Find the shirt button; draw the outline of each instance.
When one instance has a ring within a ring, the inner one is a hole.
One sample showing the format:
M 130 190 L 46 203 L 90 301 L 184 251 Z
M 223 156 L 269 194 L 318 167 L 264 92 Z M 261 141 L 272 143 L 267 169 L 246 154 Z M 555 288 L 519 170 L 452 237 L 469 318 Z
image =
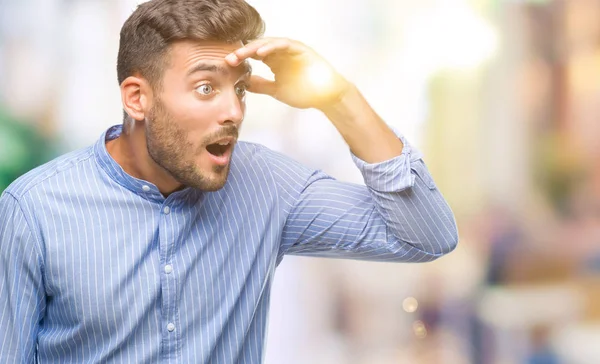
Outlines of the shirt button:
M 167 330 L 170 332 L 173 332 L 175 329 L 175 325 L 173 323 L 169 323 L 167 326 Z
M 170 274 L 173 270 L 173 267 L 170 265 L 165 265 L 164 270 L 166 274 Z
M 170 208 L 167 206 L 165 206 L 163 210 L 164 214 L 166 215 L 170 214 Z
M 150 187 L 146 185 L 145 184 L 142 188 L 142 189 L 144 192 L 148 192 L 150 191 Z

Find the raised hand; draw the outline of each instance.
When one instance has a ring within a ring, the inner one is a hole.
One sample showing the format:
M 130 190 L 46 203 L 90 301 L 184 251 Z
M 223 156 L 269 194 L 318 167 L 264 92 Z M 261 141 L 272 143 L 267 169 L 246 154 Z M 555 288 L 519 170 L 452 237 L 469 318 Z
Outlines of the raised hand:
M 270 68 L 274 75 L 274 81 L 268 80 L 258 76 L 253 76 L 248 90 L 255 93 L 267 94 L 284 103 L 297 108 L 313 108 L 322 109 L 337 102 L 350 87 L 350 83 L 334 70 L 332 66 L 313 50 L 300 42 L 284 38 L 262 38 L 247 44 L 228 55 L 225 59 L 232 67 L 237 66 L 246 59 L 251 58 L 260 60 Z

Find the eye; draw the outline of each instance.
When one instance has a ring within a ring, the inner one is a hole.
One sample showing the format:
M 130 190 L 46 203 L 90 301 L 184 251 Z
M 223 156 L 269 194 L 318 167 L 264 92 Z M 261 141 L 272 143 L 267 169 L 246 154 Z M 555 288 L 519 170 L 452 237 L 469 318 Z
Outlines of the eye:
M 206 95 L 204 96 L 210 95 L 213 91 L 213 89 L 211 85 L 207 84 L 203 84 L 196 88 L 196 91 L 202 95 Z
M 244 96 L 248 87 L 249 86 L 244 83 L 240 84 L 238 84 L 235 89 L 237 95 L 240 96 Z

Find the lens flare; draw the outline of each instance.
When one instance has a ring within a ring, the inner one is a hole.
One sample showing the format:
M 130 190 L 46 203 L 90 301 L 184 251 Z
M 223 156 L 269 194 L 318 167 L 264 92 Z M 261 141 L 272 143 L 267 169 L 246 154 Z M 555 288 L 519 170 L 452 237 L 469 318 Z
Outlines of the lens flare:
M 415 312 L 417 310 L 418 306 L 418 301 L 413 297 L 407 297 L 403 302 L 403 308 L 406 312 L 411 313 Z
M 331 87 L 333 83 L 334 77 L 334 72 L 330 66 L 323 62 L 317 62 L 310 65 L 306 70 L 307 78 L 311 84 L 318 88 L 322 89 L 326 89 Z
M 420 339 L 424 339 L 427 335 L 427 330 L 425 325 L 422 321 L 418 320 L 413 323 L 413 331 L 416 337 Z

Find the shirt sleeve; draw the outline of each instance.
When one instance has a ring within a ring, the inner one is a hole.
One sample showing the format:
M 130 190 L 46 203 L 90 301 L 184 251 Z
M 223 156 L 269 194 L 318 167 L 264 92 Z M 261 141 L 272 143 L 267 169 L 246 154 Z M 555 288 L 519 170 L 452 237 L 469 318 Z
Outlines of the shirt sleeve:
M 5 192 L 0 198 L 0 328 L 0 363 L 34 363 L 39 322 L 45 309 L 45 292 L 43 286 L 41 253 L 23 212 L 17 200 L 10 194 Z
M 458 239 L 457 227 L 452 211 L 436 186 L 418 151 L 399 135 L 404 143 L 403 153 L 399 156 L 380 163 L 369 164 L 352 155 L 353 160 L 363 175 L 365 186 L 338 181 L 319 171 L 314 171 L 305 182 L 291 205 L 283 231 L 280 259 L 285 254 L 381 261 L 425 262 L 433 260 L 450 252 L 456 247 Z M 288 171 L 287 176 L 295 174 Z M 289 163 L 289 168 L 293 168 L 293 164 Z

